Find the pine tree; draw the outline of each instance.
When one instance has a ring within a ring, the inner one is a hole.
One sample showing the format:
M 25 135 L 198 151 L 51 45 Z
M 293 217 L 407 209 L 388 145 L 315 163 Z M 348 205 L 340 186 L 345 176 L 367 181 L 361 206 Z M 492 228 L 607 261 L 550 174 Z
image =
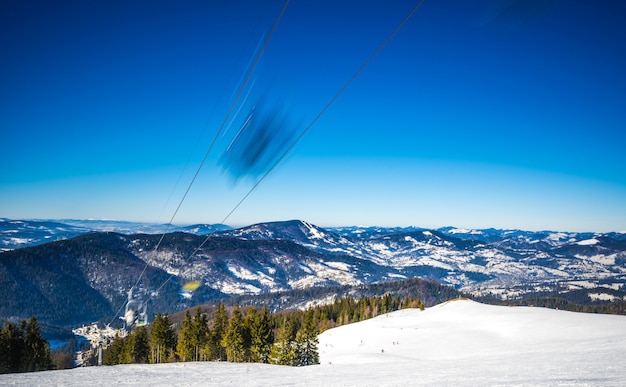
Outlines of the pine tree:
M 381 312 L 382 314 L 392 312 L 393 310 L 393 301 L 392 296 L 388 293 L 384 295 L 383 300 L 383 306 Z
M 0 373 L 29 372 L 47 370 L 52 368 L 52 361 L 48 342 L 42 338 L 38 322 L 34 316 L 27 322 L 23 319 L 19 325 L 6 322 L 0 331 Z
M 192 320 L 189 311 L 187 311 L 183 320 L 181 324 L 181 329 L 179 333 L 176 352 L 179 359 L 184 362 L 186 361 L 190 361 L 193 359 L 194 351 L 194 337 Z
M 212 328 L 210 332 L 210 340 L 209 344 L 210 348 L 211 360 L 225 361 L 227 360 L 225 347 L 222 343 L 229 325 L 229 319 L 226 313 L 224 304 L 220 303 L 214 316 Z
M 222 340 L 222 346 L 225 346 L 227 360 L 231 362 L 240 362 L 244 361 L 245 354 L 244 339 L 244 328 L 243 317 L 239 309 L 239 307 L 236 303 L 226 333 Z
M 274 340 L 270 316 L 266 304 L 265 304 L 262 312 L 256 314 L 252 323 L 250 331 L 251 341 L 250 349 L 251 353 L 251 361 L 256 362 L 269 363 L 269 357 Z
M 171 327 L 171 322 L 167 314 L 162 315 L 158 312 L 157 314 L 151 328 L 150 336 L 151 340 L 151 358 L 153 363 L 158 363 L 167 362 L 170 358 L 175 348 L 175 334 Z
M 9 373 L 10 367 L 9 360 L 10 362 L 10 345 L 9 347 L 10 340 L 10 336 L 9 331 L 7 328 L 9 324 L 5 324 L 0 331 L 0 374 Z
M 47 370 L 51 368 L 52 364 L 48 342 L 41 337 L 40 329 L 36 318 L 32 316 L 25 328 L 24 335 L 24 350 L 22 354 L 22 363 L 21 367 L 22 371 L 27 372 Z
M 0 356 L 0 373 L 10 373 L 21 372 L 21 362 L 24 350 L 24 342 L 23 327 L 17 325 L 12 323 L 5 323 L 0 334 L 1 339 Z M 24 327 L 26 322 L 22 321 Z
M 283 318 L 282 325 L 278 328 L 277 339 L 272 348 L 270 355 L 270 361 L 272 364 L 287 365 L 293 366 L 298 365 L 299 359 L 296 341 L 295 343 L 294 324 L 293 322 L 286 314 Z
M 250 306 L 245 309 L 245 315 L 243 319 L 243 334 L 244 360 L 242 361 L 249 362 L 259 362 L 255 359 L 256 355 L 252 351 L 252 332 L 255 321 L 259 313 L 255 307 Z
M 11 372 L 11 363 L 10 365 L 11 357 L 11 333 L 9 324 L 5 324 L 0 331 L 0 374 L 5 374 Z
M 317 336 L 319 332 L 316 323 L 313 310 L 309 309 L 305 314 L 303 323 L 301 328 L 298 332 L 296 336 L 298 359 L 298 365 L 303 366 L 319 364 L 319 356 L 317 347 L 318 345 L 318 340 Z
M 192 326 L 193 337 L 192 340 L 194 348 L 194 361 L 199 361 L 208 360 L 207 345 L 209 338 L 209 333 L 208 322 L 206 314 L 202 313 L 201 309 L 197 307 Z
M 150 347 L 149 346 L 149 339 L 147 329 L 145 326 L 140 326 L 137 330 L 133 331 L 130 337 L 130 340 L 127 341 L 128 351 L 130 358 L 130 363 L 137 364 L 144 364 L 149 362 Z
M 114 365 L 122 363 L 121 358 L 124 347 L 124 339 L 122 338 L 116 333 L 112 344 L 107 347 L 104 351 L 103 362 L 106 365 Z
M 122 339 L 121 344 L 122 342 L 121 350 L 119 354 L 119 364 L 130 364 L 133 362 L 132 355 L 132 349 L 134 345 L 134 339 L 132 333 L 129 333 Z

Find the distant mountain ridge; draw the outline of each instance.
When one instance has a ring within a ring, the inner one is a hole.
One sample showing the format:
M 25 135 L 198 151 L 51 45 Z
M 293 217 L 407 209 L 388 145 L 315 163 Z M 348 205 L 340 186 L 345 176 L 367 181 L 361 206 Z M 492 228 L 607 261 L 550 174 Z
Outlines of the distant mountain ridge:
M 179 225 L 157 224 L 111 220 L 78 220 L 72 219 L 50 220 L 13 220 L 5 218 L 0 218 L 0 251 L 6 251 L 66 239 L 93 232 L 115 232 L 123 234 L 136 234 L 140 233 L 151 234 L 160 234 L 177 231 L 203 235 L 231 229 L 231 227 L 221 224 L 205 224 Z
M 404 227 L 353 226 L 321 228 L 299 220 L 260 223 L 235 229 L 225 224 L 208 224 L 174 225 L 113 220 L 84 220 L 68 219 L 46 220 L 17 220 L 0 218 L 0 252 L 65 239 L 92 232 L 115 232 L 123 234 L 160 234 L 172 232 L 184 232 L 200 235 L 225 232 L 231 236 L 248 238 L 283 239 L 290 240 L 299 237 L 293 233 L 304 232 L 298 229 L 300 223 L 309 225 L 309 229 L 327 230 L 342 237 L 362 239 L 375 238 L 384 235 L 420 231 L 426 231 L 430 229 L 412 226 Z M 616 240 L 626 240 L 626 232 L 609 232 L 605 233 L 585 232 L 529 231 L 513 229 L 463 229 L 447 226 L 434 230 L 443 234 L 461 239 L 472 239 L 490 243 L 499 242 L 505 245 L 518 247 L 546 239 L 553 245 L 557 242 L 566 242 L 593 238 L 595 235 L 606 236 Z M 283 230 L 272 229 L 277 227 Z
M 556 296 L 581 304 L 603 303 L 626 300 L 626 235 L 622 233 L 589 233 L 507 230 L 466 230 L 449 227 L 432 230 L 417 228 L 322 228 L 301 220 L 261 223 L 236 229 L 225 226 L 186 226 L 185 231 L 167 232 L 157 252 L 155 248 L 163 232 L 147 233 L 148 228 L 131 228 L 129 224 L 93 221 L 87 223 L 102 228 L 118 225 L 131 233 L 85 231 L 84 223 L 68 225 L 63 223 L 11 221 L 3 220 L 0 224 L 3 234 L 16 239 L 42 236 L 78 232 L 83 234 L 71 238 L 0 253 L 0 294 L 4 295 L 0 310 L 0 318 L 28 317 L 32 313 L 53 324 L 86 322 L 103 317 L 113 318 L 142 270 L 147 268 L 135 294 L 150 300 L 151 309 L 173 312 L 192 305 L 230 296 L 250 296 L 331 286 L 363 286 L 376 283 L 423 278 L 475 295 L 511 299 Z M 198 280 L 203 283 L 191 300 L 179 299 L 180 285 L 190 280 Z

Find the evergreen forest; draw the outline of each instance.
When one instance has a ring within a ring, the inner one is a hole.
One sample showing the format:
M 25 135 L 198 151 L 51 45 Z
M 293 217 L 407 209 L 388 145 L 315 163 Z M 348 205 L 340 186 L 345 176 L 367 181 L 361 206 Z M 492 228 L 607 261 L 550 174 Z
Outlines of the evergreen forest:
M 39 324 L 34 316 L 29 321 L 23 320 L 18 324 L 7 322 L 4 323 L 0 332 L 0 373 L 11 373 L 40 371 L 52 369 L 53 365 L 48 342 L 42 338 Z
M 424 308 L 422 301 L 414 297 L 394 298 L 387 294 L 381 297 L 339 298 L 330 304 L 317 306 L 304 310 L 285 311 L 270 313 L 266 305 L 261 308 L 249 306 L 243 309 L 238 305 L 228 309 L 222 302 L 210 311 L 197 308 L 193 314 L 187 309 L 181 322 L 174 324 L 170 315 L 158 313 L 150 327 L 138 327 L 124 337 L 118 337 L 104 350 L 104 365 L 139 363 L 157 363 L 183 361 L 209 361 L 254 362 L 296 366 L 319 364 L 319 356 L 317 350 L 318 341 L 317 336 L 326 329 L 368 319 L 403 308 Z

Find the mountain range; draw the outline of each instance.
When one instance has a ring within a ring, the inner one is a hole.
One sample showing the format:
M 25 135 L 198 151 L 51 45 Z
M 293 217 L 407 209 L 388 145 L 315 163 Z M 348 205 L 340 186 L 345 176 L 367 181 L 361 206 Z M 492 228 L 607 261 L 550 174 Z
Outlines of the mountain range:
M 324 228 L 299 220 L 263 223 L 235 229 L 220 225 L 169 226 L 106 221 L 17 221 L 2 219 L 0 223 L 0 244 L 6 250 L 0 254 L 0 293 L 3 299 L 0 309 L 0 318 L 25 318 L 33 314 L 49 325 L 74 325 L 103 319 L 115 321 L 132 286 L 136 297 L 149 300 L 151 310 L 172 312 L 201 303 L 234 296 L 273 296 L 280 298 L 286 292 L 303 291 L 289 306 L 302 306 L 333 295 L 312 293 L 311 289 L 347 286 L 353 294 L 373 284 L 406 281 L 416 288 L 413 278 L 429 280 L 476 297 L 493 297 L 503 300 L 552 296 L 563 297 L 580 304 L 598 304 L 626 300 L 626 233 L 589 233 L 487 229 L 471 230 L 448 227 L 431 230 L 414 227 L 400 228 L 358 227 Z M 190 281 L 202 282 L 191 298 L 180 298 L 180 287 Z M 440 294 L 454 294 L 437 289 Z M 442 298 L 432 297 L 434 303 Z
M 181 231 L 201 235 L 205 235 L 218 231 L 227 230 L 232 227 L 220 224 L 201 224 L 180 226 L 168 224 L 157 224 L 110 220 L 77 220 L 73 219 L 51 220 L 13 220 L 5 218 L 0 218 L 0 252 L 24 247 L 28 247 L 54 241 L 66 239 L 92 232 L 116 232 L 124 234 L 132 234 L 141 233 L 154 234 Z

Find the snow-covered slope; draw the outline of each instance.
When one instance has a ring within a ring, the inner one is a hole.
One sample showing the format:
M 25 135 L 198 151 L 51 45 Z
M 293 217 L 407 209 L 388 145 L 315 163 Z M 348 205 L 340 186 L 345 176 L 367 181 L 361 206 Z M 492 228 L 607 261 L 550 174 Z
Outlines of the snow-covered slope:
M 342 364 L 377 363 L 395 363 L 408 360 L 415 361 L 457 361 L 497 355 L 502 358 L 522 358 L 543 354 L 565 354 L 603 352 L 608 349 L 626 355 L 626 316 L 602 315 L 569 312 L 546 308 L 493 306 L 463 299 L 446 302 L 421 311 L 417 309 L 404 309 L 355 324 L 339 327 L 320 334 L 320 357 L 322 363 Z
M 193 386 L 220 385 L 253 386 L 360 386 L 445 385 L 469 386 L 508 385 L 542 386 L 565 385 L 626 386 L 626 368 L 622 362 L 626 357 L 626 316 L 584 314 L 539 308 L 490 306 L 464 300 L 445 303 L 425 310 L 404 310 L 380 316 L 374 319 L 329 330 L 320 335 L 320 365 L 298 368 L 257 364 L 211 363 L 184 363 L 153 365 L 127 365 L 22 374 L 0 375 L 0 384 L 37 386 L 48 385 L 81 386 L 85 384 L 107 386 L 111 385 L 150 386 L 180 385 Z

